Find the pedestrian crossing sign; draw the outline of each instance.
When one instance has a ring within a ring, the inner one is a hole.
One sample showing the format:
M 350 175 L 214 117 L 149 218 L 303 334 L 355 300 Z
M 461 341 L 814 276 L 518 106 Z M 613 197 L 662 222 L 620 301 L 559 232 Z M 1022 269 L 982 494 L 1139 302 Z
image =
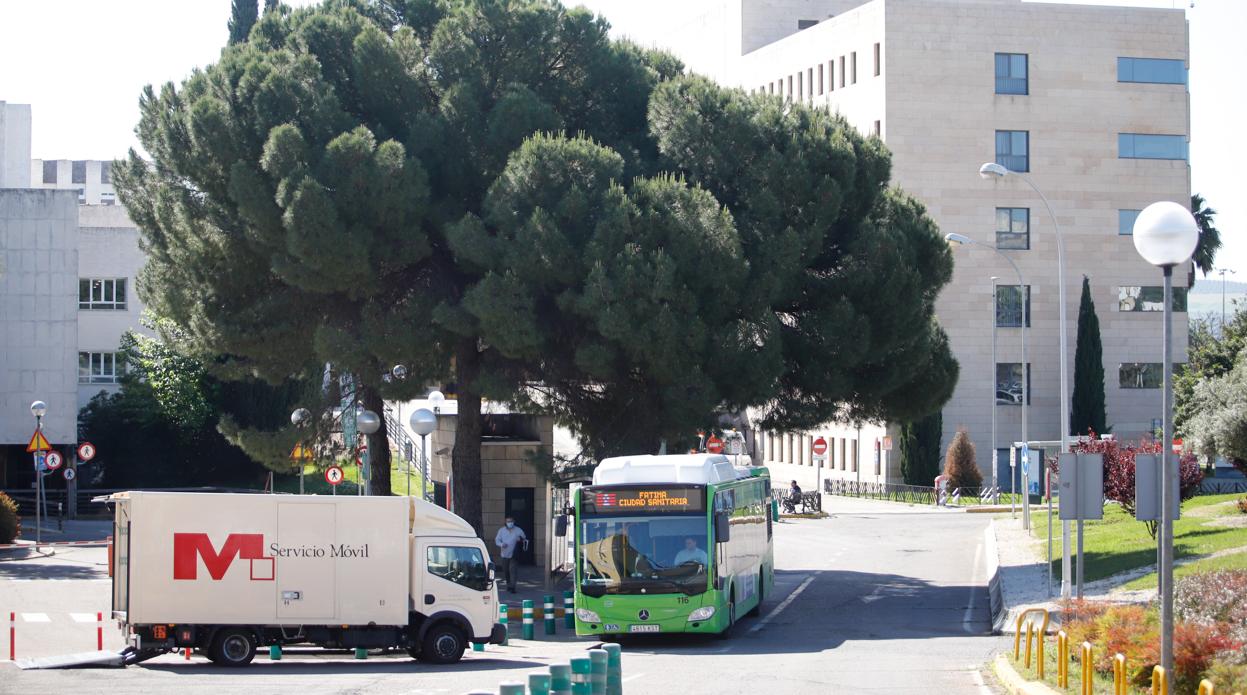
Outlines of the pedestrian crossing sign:
M 33 453 L 41 451 L 48 451 L 52 449 L 51 445 L 43 434 L 41 429 L 37 429 L 32 436 L 26 448 L 26 453 Z

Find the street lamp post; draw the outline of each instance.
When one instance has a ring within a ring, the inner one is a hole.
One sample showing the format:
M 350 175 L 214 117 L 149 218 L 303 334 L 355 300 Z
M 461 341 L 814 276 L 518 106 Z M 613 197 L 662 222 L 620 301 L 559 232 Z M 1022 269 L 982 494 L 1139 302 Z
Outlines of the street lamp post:
M 991 449 L 990 482 L 991 487 L 996 488 L 998 482 L 996 478 L 998 439 L 996 396 L 996 365 L 998 361 L 997 347 L 998 329 L 996 315 L 996 306 L 999 276 L 991 276 L 992 289 L 991 296 L 992 346 L 992 361 L 989 378 L 990 393 L 989 404 L 991 415 Z M 1011 513 L 1015 513 L 1012 508 L 1013 498 L 1011 494 Z
M 1219 269 L 1218 272 L 1221 276 L 1222 282 L 1222 295 L 1221 300 L 1222 308 L 1222 322 L 1220 328 L 1220 334 L 1223 338 L 1225 334 L 1226 318 L 1226 274 L 1236 274 L 1234 270 L 1228 269 Z
M 433 412 L 426 408 L 419 408 L 412 413 L 409 423 L 412 429 L 421 439 L 421 455 L 422 485 L 421 496 L 423 500 L 428 484 L 429 476 L 427 452 L 427 436 L 436 429 L 437 417 Z M 410 496 L 411 490 L 411 471 L 409 465 L 407 479 L 407 495 Z
M 1175 486 L 1180 476 L 1171 476 L 1169 468 L 1177 463 L 1170 451 L 1172 439 L 1172 273 L 1175 266 L 1187 263 L 1193 254 L 1199 238 L 1198 226 L 1191 212 L 1178 203 L 1163 201 L 1149 205 L 1141 212 L 1134 224 L 1133 238 L 1136 249 L 1145 260 L 1162 269 L 1164 285 L 1163 298 L 1162 356 L 1163 390 L 1162 397 L 1161 502 L 1159 544 L 1160 558 L 1159 579 L 1161 598 L 1161 663 L 1168 673 L 1173 671 L 1173 503 L 1179 493 Z
M 34 456 L 34 463 L 36 482 L 36 542 L 35 547 L 37 552 L 41 542 L 42 511 L 43 499 L 43 469 L 41 456 L 43 452 L 36 450 Z M 37 400 L 30 405 L 30 409 L 36 420 L 36 438 L 42 430 L 42 419 L 48 410 L 45 402 Z
M 363 410 L 358 412 L 356 419 L 359 432 L 366 437 L 375 433 L 380 429 L 380 419 L 378 415 L 370 410 Z M 371 448 L 366 448 L 363 455 L 363 471 L 364 485 L 361 485 L 361 490 L 369 484 L 371 479 L 370 460 Z M 360 491 L 360 494 L 371 494 Z
M 297 428 L 301 430 L 305 428 L 311 418 L 311 414 L 308 409 L 300 407 L 292 412 L 290 418 L 292 424 Z M 302 435 L 296 447 L 298 455 L 295 457 L 299 470 L 299 495 L 304 494 L 304 470 L 305 466 L 303 456 Z
M 1005 260 L 1013 269 L 1017 277 L 1021 307 L 1021 321 L 1020 332 L 1022 397 L 1021 408 L 1021 428 L 1023 441 L 1028 441 L 1028 418 L 1029 384 L 1027 364 L 1026 336 L 1028 321 L 1028 300 L 1027 286 L 1021 271 L 1012 259 L 996 247 L 979 242 L 965 235 L 954 233 L 945 234 L 946 241 L 961 245 L 972 244 L 990 249 Z M 995 398 L 995 328 L 996 324 L 995 307 L 996 298 L 993 291 L 993 367 L 992 392 L 993 447 L 995 446 L 996 403 Z M 1029 507 L 1029 495 L 1024 498 L 1023 511 L 1023 524 L 1025 528 L 1030 528 Z M 996 453 L 993 448 L 992 458 L 994 471 Z M 993 276 L 993 289 L 997 279 Z M 1024 478 L 1024 495 L 1027 486 Z M 1012 474 L 1010 480 L 1012 489 Z
M 1062 453 L 1069 450 L 1070 395 L 1068 381 L 1068 349 L 1066 294 L 1064 273 L 1065 267 L 1065 253 L 1064 244 L 1058 221 L 1046 197 L 1030 178 L 1022 173 L 1011 170 L 997 163 L 990 162 L 980 165 L 979 174 L 983 178 L 1015 176 L 1021 179 L 1039 196 L 1052 220 L 1057 247 L 1059 326 L 1060 417 L 1059 428 Z M 1069 599 L 1071 591 L 1070 522 L 1062 520 L 1063 561 L 1062 566 L 1062 597 Z

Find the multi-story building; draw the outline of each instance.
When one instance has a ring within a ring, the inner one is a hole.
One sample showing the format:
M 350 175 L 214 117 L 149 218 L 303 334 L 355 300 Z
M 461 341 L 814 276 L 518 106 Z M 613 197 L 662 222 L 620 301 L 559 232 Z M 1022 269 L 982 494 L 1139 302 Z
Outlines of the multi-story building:
M 893 154 L 893 182 L 923 202 L 942 231 L 963 234 L 981 243 L 955 249 L 956 273 L 938 300 L 937 311 L 961 367 L 959 385 L 943 412 L 944 447 L 960 427 L 969 431 L 985 474 L 991 467 L 993 408 L 998 418 L 997 470 L 1007 472 L 1008 444 L 1021 437 L 1021 380 L 1026 372 L 1030 383 L 1029 438 L 1034 442 L 1060 439 L 1057 223 L 1064 240 L 1069 369 L 1072 373 L 1080 289 L 1086 276 L 1100 321 L 1108 421 L 1121 438 L 1149 437 L 1161 415 L 1159 272 L 1138 257 L 1130 235 L 1137 211 L 1156 200 L 1190 201 L 1187 23 L 1182 10 L 1092 6 L 999 0 L 723 0 L 656 43 L 682 57 L 690 68 L 728 85 L 838 112 L 862 133 L 882 138 Z M 808 459 L 807 433 L 781 433 L 779 446 L 764 446 L 766 460 L 794 465 Z M 1051 203 L 1055 222 L 1038 195 L 1020 177 L 981 179 L 979 168 L 992 161 L 1028 176 Z M 1186 322 L 1180 312 L 1173 323 L 1177 361 L 1185 360 Z M 1020 348 L 1023 300 L 1028 303 L 1028 370 L 1022 370 Z M 1178 290 L 1174 308 L 1185 312 L 1185 290 Z M 1021 270 L 1022 282 L 997 250 L 1011 258 Z M 855 472 L 834 468 L 828 475 L 851 478 Z M 998 337 L 998 356 L 992 360 L 993 331 Z M 802 448 L 783 443 L 802 437 Z M 883 476 L 896 480 L 895 466 Z
M 140 329 L 141 304 L 134 290 L 135 278 L 144 261 L 135 227 L 115 200 L 107 161 L 32 160 L 30 106 L 0 103 L 0 376 L 0 487 L 23 485 L 33 479 L 33 466 L 24 448 L 35 425 L 28 406 L 36 399 L 49 404 L 44 426 L 49 440 L 69 454 L 77 440 L 77 415 L 96 393 L 116 390 L 122 364 L 117 355 L 124 332 Z

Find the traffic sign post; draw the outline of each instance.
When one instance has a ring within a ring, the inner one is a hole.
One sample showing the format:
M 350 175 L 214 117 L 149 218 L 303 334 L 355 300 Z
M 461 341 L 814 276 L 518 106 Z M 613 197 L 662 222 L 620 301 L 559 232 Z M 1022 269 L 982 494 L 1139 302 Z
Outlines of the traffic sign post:
M 313 451 L 311 447 L 305 447 L 301 442 L 296 444 L 290 455 L 292 460 L 296 461 L 299 468 L 299 494 L 304 494 L 304 471 L 307 461 L 312 460 L 313 456 Z

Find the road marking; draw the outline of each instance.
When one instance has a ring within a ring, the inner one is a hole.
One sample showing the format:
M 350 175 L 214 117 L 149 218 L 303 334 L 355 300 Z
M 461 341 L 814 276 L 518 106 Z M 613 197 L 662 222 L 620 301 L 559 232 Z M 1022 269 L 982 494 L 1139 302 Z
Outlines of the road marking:
M 976 547 L 974 562 L 972 568 L 972 573 L 970 577 L 968 603 L 963 616 L 963 627 L 967 633 L 973 634 L 972 619 L 973 619 L 974 599 L 977 588 L 976 584 L 983 552 L 983 544 L 980 542 Z
M 792 603 L 808 586 L 815 579 L 816 575 L 810 575 L 786 598 L 777 606 L 773 609 L 756 624 L 750 628 L 749 633 L 755 633 L 759 631 Z
M 981 695 L 992 695 L 992 691 L 986 684 L 980 671 L 976 668 L 972 668 L 971 671 L 972 679 L 977 687 Z
M 21 613 L 24 622 L 33 623 L 45 623 L 50 622 L 49 616 L 45 613 Z
M 97 616 L 95 613 L 70 613 L 72 620 L 79 623 L 92 623 L 96 622 Z

